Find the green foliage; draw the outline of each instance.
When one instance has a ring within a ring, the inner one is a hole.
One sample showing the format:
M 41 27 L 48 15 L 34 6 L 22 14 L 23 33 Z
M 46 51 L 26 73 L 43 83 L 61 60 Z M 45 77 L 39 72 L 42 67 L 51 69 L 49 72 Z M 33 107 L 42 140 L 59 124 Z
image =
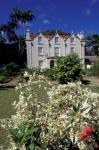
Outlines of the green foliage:
M 5 83 L 7 79 L 8 78 L 4 75 L 0 75 L 0 83 Z
M 57 62 L 57 66 L 56 68 L 57 72 L 56 74 L 56 78 L 59 82 L 63 84 L 69 82 L 75 81 L 76 80 L 80 80 L 82 75 L 82 68 L 80 62 L 80 60 L 76 54 L 69 54 L 71 55 L 66 55 L 68 56 L 58 58 Z
M 32 22 L 35 17 L 32 12 L 31 10 L 24 10 L 26 11 L 19 9 L 21 8 L 15 7 L 17 8 L 14 8 L 9 16 L 9 20 L 7 24 L 0 25 L 0 31 L 4 31 L 2 32 L 6 33 L 7 37 L 7 41 L 8 39 L 11 43 L 12 41 L 16 42 L 18 41 L 18 37 L 15 31 L 15 30 L 19 28 L 21 24 L 22 26 L 22 23 L 25 27 L 26 23 Z
M 98 51 L 99 45 L 99 35 L 97 34 L 92 34 L 88 35 L 88 37 L 86 39 L 86 46 L 91 47 L 94 54 L 98 56 L 99 56 L 99 49 Z
M 56 68 L 48 68 L 44 69 L 36 68 L 30 69 L 26 68 L 28 69 L 23 69 L 21 73 L 22 77 L 23 75 L 25 70 L 30 74 L 32 75 L 34 73 L 37 75 L 45 75 L 43 76 L 47 77 L 52 80 L 55 80 Z
M 25 123 L 21 123 L 19 126 L 19 128 L 10 128 L 9 130 L 12 138 L 15 143 L 16 143 L 17 147 L 21 147 L 24 143 L 26 150 L 35 150 L 36 147 L 44 148 L 43 144 L 41 142 L 40 136 L 41 130 L 40 126 L 35 126 L 32 124 L 31 124 L 27 127 Z
M 35 74 L 31 75 L 30 76 L 28 72 L 25 72 L 24 77 L 28 77 L 29 78 L 27 82 L 20 84 L 16 87 L 20 92 L 19 97 L 19 101 L 12 104 L 15 106 L 16 111 L 16 115 L 13 115 L 8 121 L 8 122 L 5 121 L 7 129 L 12 128 L 11 134 L 12 134 L 10 141 L 10 145 L 9 150 L 15 149 L 15 148 L 19 150 L 26 150 L 26 143 L 28 143 L 28 149 L 29 148 L 34 149 L 35 141 L 36 138 L 36 144 L 40 142 L 37 141 L 42 141 L 46 147 L 45 149 L 48 150 L 75 150 L 79 147 L 80 150 L 87 150 L 87 146 L 85 142 L 81 141 L 79 136 L 81 131 L 85 125 L 90 124 L 94 127 L 94 122 L 99 120 L 98 114 L 99 106 L 99 95 L 91 92 L 91 91 L 85 88 L 81 88 L 81 84 L 79 83 L 72 83 L 61 85 L 63 84 L 58 84 L 48 81 L 45 77 L 41 76 L 42 75 L 38 76 Z M 38 85 L 39 89 L 45 89 L 48 95 L 49 99 L 47 103 L 40 102 L 41 98 L 40 96 L 38 99 L 38 94 L 35 90 L 36 86 L 36 84 Z M 34 126 L 37 129 L 34 133 Z M 42 87 L 42 82 L 46 86 Z M 21 125 L 23 121 L 25 125 L 19 126 Z M 40 150 L 44 150 L 44 148 L 40 148 Z M 99 128 L 99 126 L 97 123 L 97 128 Z M 30 141 L 27 142 L 28 137 Z M 35 88 L 33 90 L 33 84 Z M 24 137 L 26 138 L 21 138 Z M 21 143 L 22 145 L 19 144 Z
M 6 68 L 5 74 L 8 76 L 13 75 L 17 75 L 15 74 L 19 73 L 20 69 L 19 65 L 16 64 L 12 62 L 13 63 L 10 63 L 5 66 Z
M 87 70 L 87 74 L 90 75 L 95 76 L 99 76 L 99 61 L 95 63 L 91 68 Z
M 47 68 L 43 70 L 43 75 L 47 77 L 52 80 L 55 80 L 56 70 L 55 68 Z

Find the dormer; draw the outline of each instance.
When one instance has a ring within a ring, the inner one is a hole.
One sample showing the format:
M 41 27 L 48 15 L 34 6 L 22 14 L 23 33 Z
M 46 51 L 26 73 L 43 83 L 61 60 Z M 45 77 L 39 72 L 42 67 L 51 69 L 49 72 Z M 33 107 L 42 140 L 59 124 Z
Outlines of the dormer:
M 41 32 L 38 36 L 38 44 L 41 45 L 43 44 L 43 37 Z
M 58 33 L 56 33 L 55 38 L 55 44 L 58 45 L 60 44 L 60 37 Z
M 72 34 L 70 38 L 70 43 L 71 45 L 75 44 L 75 36 L 72 32 Z

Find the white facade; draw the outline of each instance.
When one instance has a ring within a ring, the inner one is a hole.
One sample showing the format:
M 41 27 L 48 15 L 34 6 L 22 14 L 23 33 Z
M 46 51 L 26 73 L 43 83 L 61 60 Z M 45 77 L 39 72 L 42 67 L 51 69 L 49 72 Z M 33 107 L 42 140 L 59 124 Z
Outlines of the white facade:
M 85 58 L 84 53 L 85 55 L 85 50 L 84 46 L 85 44 L 84 39 L 84 35 L 85 34 L 81 33 L 77 35 L 71 34 L 72 35 L 68 34 L 60 35 L 57 33 L 55 35 L 51 35 L 45 34 L 45 35 L 41 33 L 40 34 L 35 36 L 33 34 L 32 37 L 29 31 L 27 31 L 26 37 L 27 55 L 27 67 L 31 69 L 32 68 L 49 68 L 54 66 L 54 62 L 57 56 L 65 56 L 71 53 L 77 53 L 79 57 L 81 60 L 82 64 L 84 64 L 84 60 Z

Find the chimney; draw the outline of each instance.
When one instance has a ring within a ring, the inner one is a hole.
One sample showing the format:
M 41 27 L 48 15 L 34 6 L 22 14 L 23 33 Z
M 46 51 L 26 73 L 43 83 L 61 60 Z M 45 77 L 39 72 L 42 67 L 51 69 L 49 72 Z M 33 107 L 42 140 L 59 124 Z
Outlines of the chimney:
M 27 41 L 30 40 L 30 30 L 28 28 L 26 31 L 26 39 Z
M 78 37 L 81 39 L 79 40 L 84 40 L 85 38 L 84 32 L 80 32 L 78 35 Z

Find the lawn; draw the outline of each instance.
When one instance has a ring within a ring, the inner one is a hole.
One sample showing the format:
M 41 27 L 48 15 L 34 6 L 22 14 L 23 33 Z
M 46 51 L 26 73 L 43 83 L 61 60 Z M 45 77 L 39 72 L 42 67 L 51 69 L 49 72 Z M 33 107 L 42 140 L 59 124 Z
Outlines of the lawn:
M 95 93 L 99 93 L 99 87 L 95 86 L 84 85 L 81 87 L 86 88 L 92 89 L 90 90 Z
M 18 100 L 18 94 L 13 87 L 0 87 L 0 119 L 6 118 L 11 116 L 11 115 L 15 113 L 15 111 L 11 104 L 14 100 Z M 7 138 L 7 134 L 4 130 L 0 128 L 0 147 L 3 143 L 4 147 L 5 145 L 4 149 L 6 149 L 6 148 L 7 142 L 8 144 Z

